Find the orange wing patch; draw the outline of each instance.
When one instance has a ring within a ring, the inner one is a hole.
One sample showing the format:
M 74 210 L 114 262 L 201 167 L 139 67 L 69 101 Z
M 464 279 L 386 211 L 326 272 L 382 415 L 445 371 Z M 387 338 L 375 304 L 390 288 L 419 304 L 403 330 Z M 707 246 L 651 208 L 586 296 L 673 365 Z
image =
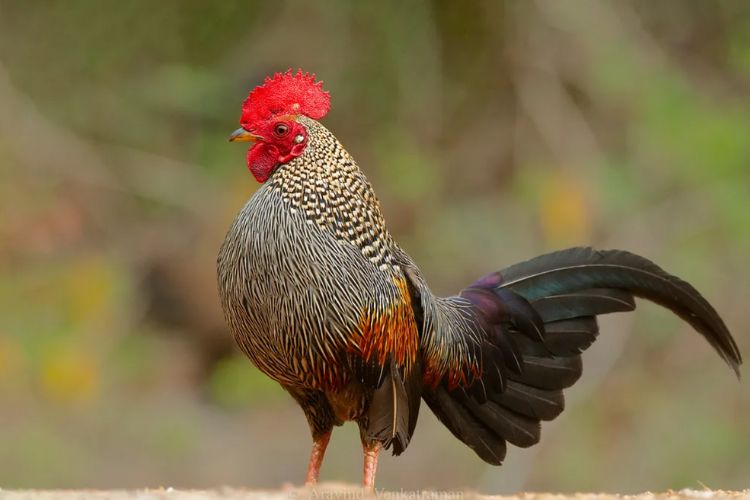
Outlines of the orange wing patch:
M 363 357 L 367 362 L 375 355 L 380 366 L 384 365 L 389 354 L 408 373 L 415 362 L 419 346 L 418 332 L 410 297 L 405 278 L 395 278 L 394 283 L 399 290 L 400 300 L 383 310 L 367 310 L 362 316 L 358 325 L 362 336 L 359 347 Z

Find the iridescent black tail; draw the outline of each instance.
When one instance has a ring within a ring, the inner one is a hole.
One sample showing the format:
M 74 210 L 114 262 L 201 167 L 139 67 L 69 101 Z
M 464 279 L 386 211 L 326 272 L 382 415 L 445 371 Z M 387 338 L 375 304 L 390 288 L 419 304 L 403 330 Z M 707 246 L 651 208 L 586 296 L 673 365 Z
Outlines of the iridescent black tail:
M 454 387 L 446 380 L 424 391 L 423 397 L 437 417 L 461 440 L 473 449 L 486 462 L 500 465 L 505 455 L 507 442 L 524 448 L 539 442 L 541 421 L 554 419 L 564 408 L 563 389 L 572 385 L 580 378 L 582 367 L 580 353 L 590 346 L 598 335 L 597 315 L 635 309 L 634 297 L 644 298 L 667 308 L 694 327 L 714 348 L 738 376 L 742 360 L 737 345 L 717 312 L 689 283 L 667 273 L 645 258 L 623 251 L 597 251 L 590 248 L 573 248 L 538 257 L 482 278 L 459 294 L 471 303 L 479 325 L 485 331 L 479 346 L 481 353 L 481 371 L 469 386 L 458 385 Z M 478 338 L 477 331 L 465 332 L 472 339 Z

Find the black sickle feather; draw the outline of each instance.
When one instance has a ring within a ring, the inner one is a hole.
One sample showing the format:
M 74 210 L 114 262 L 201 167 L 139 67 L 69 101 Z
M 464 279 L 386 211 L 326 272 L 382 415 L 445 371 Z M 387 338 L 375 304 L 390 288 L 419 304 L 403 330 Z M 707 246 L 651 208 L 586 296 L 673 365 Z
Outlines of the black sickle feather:
M 635 309 L 635 304 L 632 294 L 622 290 L 597 288 L 549 296 L 533 301 L 532 305 L 544 322 L 604 314 L 615 312 L 628 311 Z
M 433 390 L 424 391 L 423 398 L 438 419 L 450 430 L 452 434 L 475 451 L 480 458 L 491 465 L 501 465 L 506 453 L 507 448 L 505 440 L 475 416 L 466 408 L 453 398 L 453 393 L 461 391 L 449 392 L 444 386 L 440 386 Z
M 472 398 L 463 390 L 459 388 L 451 392 L 452 399 L 462 406 L 476 419 L 511 444 L 521 447 L 528 447 L 538 442 L 540 438 L 540 425 L 539 420 L 525 416 L 502 406 L 493 401 L 488 401 L 484 404 L 480 404 Z
M 509 380 L 506 390 L 502 393 L 493 396 L 493 401 L 518 413 L 537 420 L 551 420 L 557 417 L 564 409 L 564 401 L 562 390 L 543 390 Z
M 561 357 L 550 356 L 549 354 L 536 356 L 529 354 L 524 356 L 524 371 L 522 375 L 509 374 L 508 378 L 524 384 L 542 389 L 553 390 L 565 388 L 572 386 L 580 377 L 582 372 L 582 361 L 580 356 Z
M 581 353 L 589 347 L 596 339 L 599 331 L 597 322 L 594 317 L 580 317 L 576 318 L 550 322 L 545 324 L 545 346 L 553 355 L 560 356 L 573 356 Z
M 582 247 L 569 249 L 541 256 L 510 267 L 500 273 L 503 279 L 499 289 L 510 289 L 518 293 L 531 302 L 555 295 L 574 293 L 593 288 L 603 288 L 621 290 L 650 300 L 671 310 L 701 333 L 739 377 L 739 366 L 742 360 L 738 347 L 719 315 L 694 287 L 682 280 L 666 272 L 649 260 L 625 251 L 616 250 L 600 251 Z

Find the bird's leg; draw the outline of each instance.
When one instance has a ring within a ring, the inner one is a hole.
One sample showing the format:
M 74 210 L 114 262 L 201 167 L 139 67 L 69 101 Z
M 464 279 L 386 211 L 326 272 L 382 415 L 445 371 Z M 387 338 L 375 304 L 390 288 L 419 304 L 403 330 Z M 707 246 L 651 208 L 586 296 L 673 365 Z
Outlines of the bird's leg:
M 310 457 L 306 478 L 305 485 L 310 486 L 314 485 L 318 482 L 321 466 L 324 458 L 325 452 L 331 436 L 331 431 L 327 431 L 319 436 L 314 438 L 314 441 Z
M 363 475 L 363 487 L 370 491 L 374 490 L 376 472 L 377 468 L 378 456 L 381 449 L 381 443 L 377 442 L 363 443 L 364 460 Z

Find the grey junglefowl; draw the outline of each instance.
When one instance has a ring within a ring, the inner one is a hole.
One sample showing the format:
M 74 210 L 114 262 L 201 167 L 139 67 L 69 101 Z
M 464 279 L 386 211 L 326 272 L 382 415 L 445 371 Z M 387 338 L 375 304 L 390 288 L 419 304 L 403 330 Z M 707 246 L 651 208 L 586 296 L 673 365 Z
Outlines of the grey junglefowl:
M 576 382 L 582 371 L 581 353 L 598 337 L 597 315 L 635 309 L 634 297 L 645 298 L 671 310 L 701 334 L 738 375 L 742 355 L 720 316 L 695 288 L 646 259 L 625 251 L 572 248 L 536 257 L 481 278 L 451 297 L 434 296 L 418 267 L 388 232 L 377 198 L 366 176 L 333 134 L 318 121 L 328 113 L 330 97 L 313 75 L 290 71 L 269 77 L 249 94 L 242 107 L 241 126 L 229 140 L 250 142 L 246 165 L 261 185 L 244 206 L 229 230 L 218 257 L 218 286 L 225 318 L 239 347 L 261 371 L 276 381 L 299 403 L 306 417 L 314 440 L 305 483 L 315 484 L 333 427 L 352 420 L 358 424 L 364 452 L 363 486 L 373 489 L 379 450 L 389 447 L 396 456 L 405 450 L 413 436 L 422 399 L 447 428 L 487 463 L 499 465 L 505 457 L 507 443 L 527 448 L 540 440 L 540 422 L 555 419 L 564 408 L 563 390 Z

